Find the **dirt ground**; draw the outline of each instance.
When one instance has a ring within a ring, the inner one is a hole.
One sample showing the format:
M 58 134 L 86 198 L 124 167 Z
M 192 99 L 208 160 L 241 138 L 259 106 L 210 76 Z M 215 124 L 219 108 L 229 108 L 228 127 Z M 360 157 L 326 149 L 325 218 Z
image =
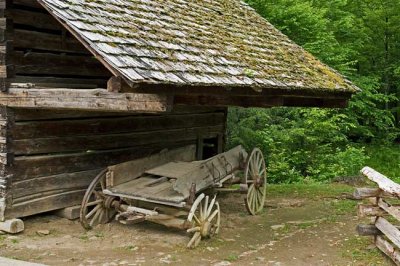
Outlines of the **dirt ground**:
M 246 214 L 242 195 L 230 194 L 218 196 L 222 212 L 222 228 L 219 235 L 210 240 L 203 241 L 196 250 L 187 250 L 185 246 L 189 238 L 185 233 L 150 224 L 142 224 L 127 226 L 115 222 L 100 226 L 91 231 L 87 232 L 81 227 L 78 221 L 71 221 L 49 214 L 35 216 L 25 219 L 26 230 L 21 234 L 16 236 L 0 235 L 0 256 L 52 265 L 159 265 L 163 264 L 178 265 L 344 265 L 392 265 L 384 256 L 371 246 L 371 239 L 356 236 L 355 227 L 359 222 L 356 216 L 356 201 L 335 199 L 334 195 L 351 189 L 343 186 L 323 185 L 310 188 L 294 186 L 273 186 L 269 191 L 264 213 L 254 218 Z M 39 230 L 49 230 L 49 234 L 38 234 Z

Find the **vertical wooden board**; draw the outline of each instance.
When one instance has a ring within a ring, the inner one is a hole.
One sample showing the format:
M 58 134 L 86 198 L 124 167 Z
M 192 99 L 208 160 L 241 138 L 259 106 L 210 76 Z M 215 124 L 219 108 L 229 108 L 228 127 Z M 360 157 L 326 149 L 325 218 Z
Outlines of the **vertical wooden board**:
M 12 179 L 13 175 L 12 176 L 13 154 L 8 151 L 10 151 L 11 141 L 8 135 L 9 128 L 13 126 L 14 122 L 13 117 L 13 113 L 11 109 L 4 107 L 0 107 L 0 122 L 4 136 L 1 144 L 3 153 L 0 154 L 0 167 L 1 171 L 0 176 L 0 221 L 4 221 L 7 208 L 11 207 L 12 201 L 12 194 L 10 191 Z

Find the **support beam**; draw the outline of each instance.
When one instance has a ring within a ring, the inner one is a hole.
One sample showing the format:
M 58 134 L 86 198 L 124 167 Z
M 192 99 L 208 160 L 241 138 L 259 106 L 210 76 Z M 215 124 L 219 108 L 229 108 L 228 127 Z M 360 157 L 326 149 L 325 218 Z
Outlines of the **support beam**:
M 104 111 L 150 113 L 157 113 L 170 111 L 172 107 L 172 102 L 168 96 L 162 95 L 147 94 L 125 93 L 115 93 L 102 89 L 84 90 L 86 89 L 59 89 L 37 88 L 10 88 L 8 93 L 0 93 L 0 105 L 11 107 L 26 108 L 44 109 L 48 108 L 93 111 Z
M 74 220 L 80 217 L 80 213 L 81 205 L 76 205 L 74 206 L 73 206 L 65 208 L 55 211 L 55 213 L 57 216 L 71 220 Z
M 344 98 L 332 99 L 327 99 L 312 97 L 281 96 L 235 96 L 228 92 L 224 95 L 204 95 L 200 96 L 192 95 L 176 95 L 174 101 L 175 105 L 205 106 L 227 107 L 231 106 L 250 107 L 270 108 L 271 107 L 279 106 L 298 107 L 296 106 L 309 107 L 334 108 L 343 108 L 347 106 L 348 100 Z

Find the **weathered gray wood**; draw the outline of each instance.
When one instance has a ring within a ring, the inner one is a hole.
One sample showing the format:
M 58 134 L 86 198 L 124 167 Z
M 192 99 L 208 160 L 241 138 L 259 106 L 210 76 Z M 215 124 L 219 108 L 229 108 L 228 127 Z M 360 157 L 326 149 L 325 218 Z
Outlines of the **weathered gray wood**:
M 167 96 L 146 94 L 129 94 L 111 93 L 104 89 L 88 90 L 60 89 L 50 89 L 46 88 L 42 89 L 23 89 L 11 88 L 8 93 L 0 93 L 0 105 L 12 107 L 29 108 L 34 108 L 38 109 L 43 108 L 69 109 L 80 110 L 115 111 L 125 111 L 145 113 L 152 113 L 167 112 L 172 108 L 170 100 Z
M 12 234 L 16 234 L 22 232 L 24 229 L 24 224 L 22 220 L 18 219 L 9 219 L 11 220 L 6 220 L 2 222 L 0 222 L 0 231 L 4 231 L 4 232 Z
M 84 76 L 102 78 L 107 79 L 111 74 L 104 66 L 90 55 L 73 55 L 57 54 L 42 52 L 29 52 L 27 53 L 16 51 L 13 54 L 13 62 L 15 66 L 15 70 L 14 71 L 16 75 L 46 75 L 59 76 L 86 77 Z
M 392 197 L 392 195 L 381 190 L 382 189 L 376 188 L 356 188 L 354 192 L 353 193 L 353 197 L 360 200 L 363 199 L 381 197 Z
M 47 196 L 29 201 L 21 202 L 23 203 L 14 204 L 6 213 L 6 218 L 24 217 L 39 213 L 55 210 L 71 206 L 80 204 L 82 200 L 84 194 L 86 190 L 84 189 L 72 191 L 64 192 L 59 194 Z
M 400 198 L 400 185 L 394 182 L 385 176 L 381 174 L 373 169 L 369 167 L 366 167 L 361 170 L 362 174 L 372 181 L 378 184 L 379 188 L 386 192 L 396 196 Z
M 185 141 L 183 142 L 177 141 L 170 143 L 159 143 L 155 145 L 150 145 L 142 147 L 136 147 L 124 149 L 117 149 L 101 151 L 87 151 L 76 153 L 43 155 L 37 156 L 15 156 L 13 169 L 14 175 L 14 182 L 18 181 L 53 175 L 62 174 L 68 172 L 72 173 L 77 172 L 97 169 L 111 165 L 120 163 L 140 158 L 153 154 L 167 148 L 176 148 L 195 143 L 192 141 Z
M 55 211 L 55 215 L 57 215 L 57 216 L 71 220 L 74 220 L 79 218 L 80 217 L 80 213 L 81 205 L 76 205 L 74 206 L 73 206 L 65 208 Z
M 371 236 L 382 235 L 383 233 L 378 229 L 377 228 L 374 224 L 359 224 L 356 229 L 357 233 L 361 236 Z
M 189 196 L 190 190 L 193 184 L 197 185 L 195 190 L 200 191 L 211 186 L 216 182 L 228 175 L 239 169 L 239 168 L 242 163 L 241 158 L 247 158 L 247 153 L 241 145 L 240 145 L 224 153 L 215 156 L 209 159 L 195 162 L 199 166 L 182 175 L 177 179 L 173 186 L 174 190 L 182 194 L 186 198 Z
M 383 210 L 377 206 L 371 205 L 362 204 L 358 204 L 358 208 L 357 211 L 358 215 L 360 218 L 368 216 L 383 216 L 388 214 Z
M 399 221 L 400 221 L 400 213 L 399 206 L 393 206 L 391 205 L 381 198 L 379 198 L 378 201 L 378 206 L 385 211 L 395 218 Z
M 201 127 L 182 129 L 177 129 L 157 131 L 142 133 L 129 133 L 106 135 L 100 135 L 80 136 L 56 138 L 22 139 L 24 140 L 14 140 L 13 152 L 17 155 L 28 155 L 52 153 L 58 153 L 82 151 L 84 146 L 88 150 L 97 150 L 117 148 L 137 147 L 142 146 L 157 144 L 162 140 L 166 143 L 170 143 L 177 140 L 184 141 L 188 141 L 195 140 L 199 132 L 210 137 L 216 137 L 218 133 L 223 131 L 223 126 L 214 126 L 212 127 Z M 0 162 L 2 157 L 0 153 Z
M 194 160 L 195 156 L 195 146 L 193 145 L 171 150 L 165 150 L 160 153 L 150 156 L 139 159 L 108 167 L 107 184 L 109 186 L 115 186 L 136 178 L 143 174 L 146 170 L 168 162 L 177 160 L 182 161 L 190 161 Z
M 111 117 L 106 117 L 104 113 L 94 113 L 92 118 L 85 118 L 84 116 L 92 115 L 89 113 L 81 113 L 83 118 L 71 117 L 76 119 L 53 120 L 41 121 L 17 122 L 11 130 L 14 139 L 37 139 L 36 135 L 41 138 L 56 137 L 62 137 L 66 136 L 71 137 L 78 135 L 103 135 L 108 134 L 142 132 L 145 131 L 150 132 L 164 130 L 201 127 L 219 126 L 223 126 L 225 119 L 225 114 L 217 112 L 216 113 L 196 114 L 176 114 L 145 116 L 141 115 L 129 116 L 115 116 L 110 113 Z M 16 110 L 16 115 L 18 120 L 21 110 Z M 39 111 L 38 115 L 42 114 Z
M 398 247 L 400 247 L 400 231 L 393 225 L 384 218 L 382 217 L 378 217 L 376 220 L 375 224 L 378 229 L 382 232 Z
M 102 169 L 97 169 L 93 170 L 85 171 L 73 173 L 62 173 L 62 174 L 30 179 L 21 181 L 14 181 L 12 188 L 10 191 L 13 196 L 14 201 L 19 198 L 37 194 L 45 192 L 57 191 L 61 188 L 67 191 L 73 189 L 86 188 L 97 174 L 101 172 Z
M 375 240 L 375 245 L 385 254 L 390 258 L 391 258 L 396 265 L 400 265 L 400 253 L 397 249 L 393 247 L 393 245 L 382 237 L 381 236 L 377 236 Z

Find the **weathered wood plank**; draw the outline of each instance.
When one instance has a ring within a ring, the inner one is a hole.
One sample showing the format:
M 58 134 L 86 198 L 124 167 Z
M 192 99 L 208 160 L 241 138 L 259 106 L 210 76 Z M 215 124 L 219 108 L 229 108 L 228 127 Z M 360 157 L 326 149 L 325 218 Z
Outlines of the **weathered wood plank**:
M 392 216 L 399 221 L 400 221 L 400 213 L 399 206 L 393 206 L 391 205 L 381 198 L 379 198 L 378 201 L 378 206 Z
M 44 121 L 17 122 L 11 130 L 14 140 L 22 139 L 56 137 L 83 135 L 92 135 L 109 134 L 145 131 L 169 130 L 173 129 L 223 125 L 226 116 L 222 113 L 204 114 L 178 114 L 147 116 L 104 117 L 96 118 Z
M 31 179 L 22 181 L 14 181 L 11 191 L 14 200 L 19 198 L 40 193 L 58 190 L 61 188 L 66 190 L 79 189 L 86 188 L 94 178 L 102 169 L 93 170 L 85 171 L 74 173 L 65 173 L 57 175 L 38 178 Z
M 375 224 L 378 229 L 383 233 L 398 247 L 400 246 L 400 231 L 393 225 L 384 218 L 382 217 L 378 217 L 376 220 Z
M 70 110 L 52 109 L 17 109 L 19 108 L 15 109 L 14 108 L 15 118 L 16 121 L 32 121 L 55 120 L 63 120 L 81 118 L 97 118 L 101 119 L 102 118 L 134 116 L 138 116 L 141 114 L 137 114 L 118 112 L 107 112 L 85 111 Z M 182 106 L 174 106 L 170 114 L 177 114 L 181 115 L 186 114 L 206 114 L 219 112 L 225 113 L 225 109 L 208 107 L 198 108 L 194 107 Z
M 50 88 L 61 88 L 82 89 L 86 89 L 105 88 L 107 80 L 105 79 L 88 77 L 76 78 L 63 77 L 41 76 L 33 76 L 15 75 L 14 77 L 9 79 L 9 83 L 11 84 L 15 83 L 19 84 L 24 83 L 29 83 L 33 84 L 37 87 Z
M 74 53 L 89 54 L 88 52 L 81 43 L 75 39 L 71 37 L 65 39 L 61 34 L 58 35 L 54 34 L 39 32 L 32 31 L 19 29 L 14 29 L 14 47 L 17 49 L 34 49 L 44 51 L 48 51 L 65 52 Z
M 53 153 L 75 152 L 84 150 L 101 150 L 117 148 L 135 147 L 156 144 L 161 142 L 170 143 L 177 140 L 182 141 L 187 141 L 196 140 L 199 133 L 210 138 L 218 136 L 218 134 L 224 130 L 223 126 L 213 126 L 211 127 L 201 127 L 177 129 L 156 131 L 141 133 L 127 133 L 107 135 L 92 135 L 68 137 L 44 138 L 36 138 L 30 139 L 14 140 L 13 147 L 13 151 L 15 155 L 27 155 Z M 3 157 L 0 155 L 0 162 Z
M 111 74 L 100 62 L 91 56 L 83 55 L 79 56 L 75 55 L 71 55 L 47 53 L 29 52 L 27 53 L 16 51 L 13 54 L 13 60 L 15 67 L 14 71 L 16 75 L 41 75 L 64 76 L 70 76 L 79 77 L 84 76 L 108 78 Z
M 191 161 L 195 159 L 195 145 L 191 145 L 185 147 L 164 151 L 160 153 L 147 157 L 142 158 L 137 160 L 125 162 L 121 164 L 116 165 L 108 167 L 107 182 L 107 187 L 111 186 L 115 186 L 136 178 L 143 174 L 147 170 L 156 166 L 172 161 Z
M 13 205 L 6 213 L 6 219 L 9 219 L 19 217 L 24 217 L 39 213 L 55 210 L 71 206 L 80 204 L 82 200 L 84 194 L 86 190 L 82 189 L 80 190 L 71 191 L 53 195 L 47 196 Z
M 76 153 L 51 155 L 31 156 L 21 156 L 15 157 L 13 169 L 14 173 L 14 182 L 46 176 L 55 175 L 66 173 L 72 173 L 82 171 L 93 170 L 119 163 L 144 157 L 160 151 L 166 148 L 174 148 L 194 144 L 193 141 L 180 142 L 175 140 L 173 143 L 161 143 L 157 145 L 147 145 L 144 147 L 137 147 L 125 149 L 117 149 L 102 151 L 91 151 Z
M 13 19 L 14 24 L 25 25 L 39 29 L 53 30 L 61 32 L 62 28 L 59 22 L 50 15 L 42 12 L 37 12 L 37 10 L 29 10 L 21 9 L 16 6 L 9 11 Z M 30 2 L 35 2 L 34 0 Z
M 396 196 L 400 198 L 400 185 L 394 182 L 385 176 L 381 174 L 373 169 L 369 167 L 366 167 L 361 170 L 362 174 L 372 181 L 378 184 L 379 188 L 386 192 Z
M 377 236 L 375 241 L 375 245 L 385 254 L 390 258 L 391 258 L 396 265 L 400 265 L 400 252 L 392 246 L 392 244 L 384 239 L 383 237 L 379 236 Z
M 164 112 L 168 111 L 172 108 L 170 98 L 162 95 L 140 94 L 129 94 L 111 93 L 104 89 L 88 90 L 60 89 L 23 89 L 11 88 L 8 93 L 0 93 L 0 105 L 12 107 L 29 108 L 54 108 L 63 109 L 86 110 L 109 111 L 125 111 L 147 113 L 151 113 Z

